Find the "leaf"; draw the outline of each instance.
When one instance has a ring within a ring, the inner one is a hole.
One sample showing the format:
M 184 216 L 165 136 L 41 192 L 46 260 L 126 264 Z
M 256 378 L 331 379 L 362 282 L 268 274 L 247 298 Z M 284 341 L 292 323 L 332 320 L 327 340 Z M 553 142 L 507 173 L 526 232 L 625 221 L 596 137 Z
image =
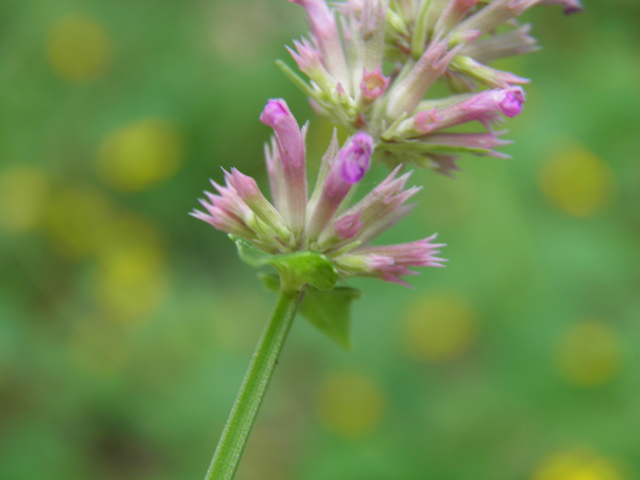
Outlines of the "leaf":
M 350 333 L 351 321 L 350 309 L 352 301 L 360 298 L 361 294 L 359 290 L 348 287 L 337 287 L 330 291 L 322 291 L 310 286 L 300 307 L 300 313 L 313 325 L 345 349 L 351 349 Z M 260 277 L 268 290 L 277 291 L 280 285 L 279 278 L 275 275 L 261 274 Z
M 298 290 L 305 284 L 309 284 L 323 291 L 332 289 L 335 285 L 339 276 L 337 269 L 328 257 L 318 252 L 308 251 L 301 251 L 285 254 L 277 254 L 273 255 L 262 251 L 244 239 L 235 236 L 229 235 L 236 245 L 240 259 L 251 266 L 257 268 L 267 265 L 272 265 L 278 272 L 285 288 L 292 291 Z
M 319 291 L 314 289 L 310 289 L 304 299 L 300 308 L 300 313 L 311 322 L 314 326 L 327 335 L 339 345 L 347 349 L 351 349 L 350 333 L 351 329 L 351 322 L 350 307 L 353 300 L 360 298 L 361 294 L 359 290 L 348 287 L 337 287 L 330 291 Z
M 280 280 L 278 275 L 263 273 L 259 273 L 258 276 L 263 282 L 264 287 L 269 291 L 277 292 L 280 287 Z

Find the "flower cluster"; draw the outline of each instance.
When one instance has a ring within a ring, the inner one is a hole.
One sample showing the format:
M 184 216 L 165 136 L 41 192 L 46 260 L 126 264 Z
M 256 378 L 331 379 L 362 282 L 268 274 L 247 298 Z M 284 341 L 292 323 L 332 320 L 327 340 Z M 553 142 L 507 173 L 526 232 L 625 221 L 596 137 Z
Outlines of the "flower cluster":
M 436 236 L 408 243 L 388 246 L 372 246 L 367 243 L 406 215 L 412 207 L 405 202 L 419 191 L 419 187 L 405 188 L 411 172 L 398 177 L 399 166 L 389 176 L 353 206 L 348 206 L 350 194 L 368 170 L 374 145 L 371 136 L 364 132 L 355 133 L 340 149 L 335 131 L 328 149 L 323 157 L 315 189 L 309 198 L 307 192 L 305 157 L 305 125 L 301 130 L 284 100 L 269 100 L 259 119 L 275 131 L 270 145 L 265 146 L 266 161 L 273 203 L 269 202 L 261 192 L 253 178 L 244 175 L 235 169 L 225 173 L 226 181 L 225 186 L 212 182 L 218 194 L 205 193 L 208 200 L 200 200 L 207 213 L 195 210 L 191 215 L 212 225 L 217 229 L 245 239 L 264 252 L 271 254 L 283 254 L 300 251 L 322 252 L 333 263 L 342 277 L 354 275 L 376 277 L 389 281 L 408 285 L 399 277 L 414 274 L 408 267 L 425 266 L 440 266 L 444 260 L 436 257 L 443 245 L 431 243 Z
M 307 13 L 311 31 L 309 38 L 294 42 L 294 49 L 288 48 L 299 68 L 309 79 L 308 84 L 284 64 L 279 64 L 285 72 L 310 98 L 314 109 L 351 133 L 364 130 L 377 141 L 375 156 L 391 166 L 409 162 L 417 166 L 432 168 L 446 174 L 456 167 L 454 161 L 457 154 L 464 152 L 502 157 L 494 148 L 506 143 L 492 127 L 502 116 L 513 117 L 520 112 L 525 99 L 521 86 L 527 79 L 489 67 L 490 61 L 537 50 L 536 40 L 529 35 L 530 25 L 519 25 L 515 19 L 526 10 L 538 4 L 561 4 L 566 14 L 582 10 L 579 0 L 387 0 L 348 0 L 331 9 L 324 0 L 289 0 L 303 6 Z M 445 131 L 451 127 L 476 120 L 480 121 L 487 130 L 477 133 L 462 133 Z M 449 97 L 424 99 L 427 93 L 439 80 L 452 92 Z M 475 92 L 480 87 L 489 87 L 486 91 Z

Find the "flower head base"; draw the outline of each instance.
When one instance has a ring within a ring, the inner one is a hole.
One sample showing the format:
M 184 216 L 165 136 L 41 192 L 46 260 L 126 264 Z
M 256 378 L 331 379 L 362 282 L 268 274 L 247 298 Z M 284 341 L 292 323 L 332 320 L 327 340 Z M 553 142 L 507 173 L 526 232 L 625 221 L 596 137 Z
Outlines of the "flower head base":
M 427 131 L 417 136 L 403 123 L 435 107 L 439 112 L 460 100 L 459 94 L 477 93 L 477 103 L 489 98 L 479 89 L 486 88 L 494 96 L 497 88 L 507 93 L 497 114 L 512 117 L 521 112 L 524 96 L 520 89 L 516 94 L 513 86 L 529 83 L 528 79 L 488 66 L 492 60 L 537 51 L 536 40 L 529 35 L 530 25 L 519 25 L 515 19 L 534 5 L 562 5 L 566 14 L 581 11 L 580 0 L 345 0 L 332 9 L 325 0 L 291 0 L 305 8 L 311 28 L 310 40 L 294 41 L 295 50 L 288 48 L 300 70 L 309 78 L 309 84 L 300 78 L 283 63 L 279 64 L 285 72 L 309 97 L 316 110 L 352 133 L 363 131 L 371 135 L 377 147 L 374 156 L 392 166 L 407 162 L 441 171 L 442 152 L 435 152 Z M 459 153 L 499 156 L 495 151 L 475 145 L 466 146 L 462 136 L 454 150 L 447 150 L 450 164 Z M 452 97 L 426 99 L 432 87 L 440 81 L 451 90 Z M 490 128 L 484 135 L 494 137 L 490 145 L 502 144 Z M 472 115 L 461 123 L 474 120 Z M 389 71 L 383 73 L 383 63 Z M 407 161 L 406 151 L 411 152 Z
M 266 158 L 274 206 L 263 196 L 253 179 L 234 169 L 225 173 L 226 185 L 222 186 L 212 182 L 218 194 L 205 193 L 208 200 L 200 200 L 206 212 L 194 211 L 192 215 L 212 225 L 217 229 L 247 240 L 265 253 L 275 255 L 303 251 L 316 252 L 325 256 L 332 262 L 341 277 L 356 275 L 376 277 L 405 285 L 400 276 L 416 274 L 408 269 L 413 266 L 442 266 L 443 259 L 436 257 L 442 244 L 432 244 L 435 235 L 417 242 L 383 247 L 368 246 L 368 242 L 401 219 L 411 210 L 406 201 L 421 189 L 416 187 L 405 189 L 410 173 L 397 177 L 400 166 L 355 205 L 347 209 L 348 195 L 369 169 L 374 144 L 371 136 L 362 132 L 355 134 L 339 149 L 336 132 L 323 158 L 317 182 L 311 198 L 307 201 L 304 149 L 304 130 L 300 129 L 284 100 L 270 100 L 261 115 L 260 120 L 273 128 L 275 133 L 270 147 L 266 147 Z

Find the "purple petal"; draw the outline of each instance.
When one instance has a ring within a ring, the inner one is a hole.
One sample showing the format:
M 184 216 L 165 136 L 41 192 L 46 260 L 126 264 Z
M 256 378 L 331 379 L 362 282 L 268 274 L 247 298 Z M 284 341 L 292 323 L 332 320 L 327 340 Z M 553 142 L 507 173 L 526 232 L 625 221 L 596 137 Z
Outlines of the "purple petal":
M 338 158 L 342 167 L 341 171 L 343 179 L 350 184 L 355 184 L 363 178 L 370 166 L 370 160 L 373 149 L 373 138 L 364 132 L 360 132 L 353 136 L 349 145 L 341 150 Z
M 499 100 L 498 105 L 503 114 L 508 117 L 512 118 L 519 114 L 522 110 L 522 106 L 525 100 L 522 90 L 518 88 L 515 88 L 504 92 L 503 99 Z

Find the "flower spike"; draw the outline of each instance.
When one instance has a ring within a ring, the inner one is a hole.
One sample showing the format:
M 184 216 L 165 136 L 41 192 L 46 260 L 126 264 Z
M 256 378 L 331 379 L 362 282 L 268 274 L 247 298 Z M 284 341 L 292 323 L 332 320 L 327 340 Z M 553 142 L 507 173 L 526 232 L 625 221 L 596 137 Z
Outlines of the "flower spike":
M 497 155 L 493 148 L 477 148 L 460 141 L 453 153 L 442 146 L 435 152 L 430 132 L 441 131 L 446 122 L 418 133 L 410 128 L 407 122 L 417 115 L 418 125 L 426 121 L 431 109 L 437 106 L 437 114 L 450 105 L 461 101 L 460 95 L 508 90 L 529 83 L 529 79 L 490 66 L 492 60 L 539 51 L 536 40 L 530 35 L 531 25 L 518 25 L 517 18 L 527 10 L 540 5 L 560 5 L 566 14 L 582 11 L 581 0 L 343 0 L 331 6 L 324 0 L 290 0 L 305 7 L 311 28 L 311 41 L 294 42 L 295 49 L 288 49 L 301 72 L 309 78 L 308 84 L 282 63 L 283 70 L 305 93 L 316 111 L 342 127 L 349 133 L 365 132 L 373 138 L 375 147 L 372 158 L 394 167 L 401 163 L 430 168 L 447 175 L 455 167 L 453 161 L 458 154 Z M 428 97 L 437 83 L 442 83 L 453 94 L 442 98 Z M 510 117 L 519 112 L 522 102 L 517 98 L 510 108 L 499 109 L 500 114 Z M 459 115 L 453 125 L 475 120 L 474 115 Z M 433 102 L 430 109 L 422 108 L 423 102 Z M 491 136 L 490 128 L 488 132 L 479 131 L 473 134 Z M 488 126 L 496 117 L 491 117 L 481 123 Z
M 344 208 L 351 191 L 365 176 L 369 168 L 375 140 L 365 132 L 355 133 L 339 150 L 336 131 L 322 162 L 317 184 L 309 202 L 306 196 L 306 174 L 304 152 L 304 131 L 298 130 L 298 124 L 283 100 L 270 100 L 260 116 L 261 121 L 275 130 L 270 148 L 265 146 L 266 164 L 275 205 L 271 204 L 260 191 L 254 180 L 235 169 L 225 173 L 226 185 L 213 184 L 219 194 L 206 193 L 207 200 L 200 200 L 206 212 L 194 211 L 193 216 L 210 224 L 216 228 L 252 243 L 256 248 L 276 257 L 300 251 L 310 251 L 325 255 L 342 278 L 354 275 L 380 278 L 384 280 L 409 285 L 399 277 L 416 274 L 409 267 L 440 266 L 441 260 L 435 256 L 442 245 L 432 243 L 434 236 L 417 242 L 383 247 L 372 247 L 367 243 L 409 213 L 410 206 L 405 205 L 406 201 L 421 189 L 417 187 L 405 188 L 411 172 L 395 178 L 401 167 L 396 168 L 388 177 L 351 208 Z M 299 202 L 303 203 L 302 214 L 298 212 Z M 304 222 L 299 229 L 299 220 Z

